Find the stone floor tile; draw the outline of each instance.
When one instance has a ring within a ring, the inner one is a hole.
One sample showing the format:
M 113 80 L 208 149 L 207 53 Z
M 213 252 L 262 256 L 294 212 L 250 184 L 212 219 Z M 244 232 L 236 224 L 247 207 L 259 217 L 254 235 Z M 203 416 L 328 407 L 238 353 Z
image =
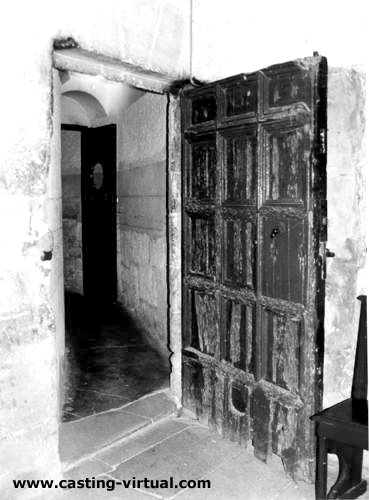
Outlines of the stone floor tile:
M 174 478 L 175 485 L 182 479 L 194 479 L 205 476 L 209 473 L 225 459 L 238 456 L 241 452 L 241 448 L 224 440 L 201 426 L 193 426 L 152 447 L 120 465 L 110 474 L 117 479 L 128 479 L 134 477 L 138 479 L 148 478 L 155 480 Z M 179 488 L 167 489 L 162 488 L 150 490 L 167 498 L 178 492 Z
M 188 423 L 181 421 L 178 419 L 167 419 L 165 420 L 143 429 L 137 433 L 97 455 L 96 458 L 103 461 L 108 464 L 112 465 L 116 465 L 142 452 L 148 448 L 162 441 L 171 437 L 172 435 L 182 431 L 188 427 Z
M 72 293 L 66 293 L 66 378 L 65 383 L 64 420 L 69 421 L 113 408 L 119 408 L 123 404 L 134 401 L 142 396 L 169 386 L 169 360 L 164 358 L 147 342 L 142 332 L 137 327 L 127 313 L 119 309 L 114 308 L 100 320 L 91 324 L 90 312 L 86 307 L 83 297 Z
M 116 485 L 114 493 L 119 495 L 119 499 L 124 500 L 126 499 L 131 500 L 151 500 L 160 499 L 164 498 L 161 495 L 150 492 L 143 491 L 139 489 L 129 488 L 124 488 L 120 485 Z M 113 479 L 109 472 L 109 474 L 100 476 L 106 480 Z
M 109 471 L 113 468 L 110 465 L 94 459 L 84 461 L 75 467 L 68 470 L 63 473 L 64 478 L 68 479 L 72 479 L 76 480 L 81 479 L 96 477 Z
M 68 421 L 75 420 L 82 417 L 80 416 L 91 415 L 103 412 L 114 408 L 118 408 L 130 402 L 130 398 L 122 396 L 119 396 L 102 393 L 95 391 L 76 390 L 74 393 L 73 412 L 77 415 L 73 418 L 68 417 Z
M 314 488 L 312 484 L 301 482 L 296 483 L 285 474 L 278 458 L 274 459 L 271 464 L 266 464 L 253 457 L 251 451 L 243 450 L 238 457 L 232 457 L 216 468 L 203 479 L 210 479 L 211 485 L 210 489 L 186 489 L 173 496 L 178 500 L 215 500 L 223 498 L 229 500 L 271 500 L 314 500 Z
M 61 459 L 63 463 L 72 463 L 78 459 L 95 452 L 121 438 L 151 423 L 149 419 L 130 414 L 120 410 L 115 410 L 87 417 L 83 419 L 62 424 L 60 435 L 60 444 L 59 446 Z
M 113 491 L 109 491 L 105 489 L 77 489 L 71 490 L 67 492 L 60 497 L 60 500 L 155 500 L 155 497 L 144 492 L 139 491 L 131 489 L 124 489 L 123 491 L 118 487 Z
M 62 417 L 62 422 L 67 422 L 79 419 L 83 417 L 83 415 L 80 415 L 66 411 L 65 407 L 64 406 Z
M 167 391 L 163 391 L 142 398 L 132 403 L 126 405 L 124 409 L 126 411 L 134 414 L 152 419 L 154 421 L 167 416 L 174 414 L 176 410 L 175 404 L 169 395 Z

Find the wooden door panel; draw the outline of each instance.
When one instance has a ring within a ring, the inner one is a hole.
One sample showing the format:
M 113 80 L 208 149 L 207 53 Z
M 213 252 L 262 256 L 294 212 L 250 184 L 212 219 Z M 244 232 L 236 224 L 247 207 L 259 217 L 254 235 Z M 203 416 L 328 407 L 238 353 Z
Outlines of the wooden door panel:
M 237 380 L 230 381 L 227 377 L 225 387 L 226 393 L 224 398 L 226 403 L 223 429 L 224 427 L 224 435 L 232 441 L 235 441 L 242 445 L 246 446 L 249 438 L 251 422 L 250 417 L 250 390 L 247 385 Z
M 313 80 L 314 76 L 312 73 L 311 68 L 314 63 L 312 59 L 312 65 L 307 58 L 299 63 L 298 61 L 288 64 L 273 66 L 262 71 L 264 88 L 263 109 L 265 114 L 281 111 L 281 108 L 292 107 L 301 104 L 311 110 L 313 93 Z
M 246 217 L 243 212 L 238 212 L 236 217 L 228 212 L 224 215 L 223 222 L 223 231 L 224 239 L 223 246 L 224 252 L 223 275 L 223 283 L 231 287 L 237 287 L 248 288 L 255 291 L 256 285 L 256 251 L 257 231 L 255 218 L 252 214 Z
M 265 462 L 272 452 L 271 447 L 271 425 L 273 410 L 273 403 L 267 391 L 260 386 L 256 386 L 252 393 L 251 399 L 253 435 L 254 451 L 255 456 Z
M 192 123 L 196 125 L 197 124 L 205 122 L 214 120 L 216 117 L 216 102 L 215 95 L 205 95 L 200 98 L 193 101 L 192 112 Z
M 217 370 L 216 366 L 210 366 L 205 368 L 205 376 L 206 384 L 205 389 L 206 401 L 208 401 L 208 420 L 210 427 L 217 431 L 219 434 L 224 435 L 225 431 L 226 417 L 226 410 L 224 402 L 226 398 L 226 376 L 223 371 Z
M 251 303 L 242 303 L 232 299 L 223 298 L 223 304 L 222 313 L 224 324 L 222 331 L 223 335 L 222 342 L 222 358 L 232 364 L 234 367 L 251 374 L 255 374 L 255 357 L 256 327 L 256 316 L 255 305 Z
M 219 334 L 217 326 L 219 323 L 217 301 L 213 295 L 207 294 L 194 290 L 192 297 L 192 337 L 197 336 L 198 349 L 203 353 L 215 356 L 219 349 Z
M 224 157 L 222 159 L 224 175 L 223 180 L 223 191 L 222 198 L 224 203 L 229 203 L 247 205 L 255 205 L 256 201 L 257 179 L 257 134 L 256 127 L 244 128 L 225 132 L 222 135 L 224 143 L 222 149 Z
M 189 272 L 193 274 L 200 275 L 210 279 L 215 278 L 215 227 L 214 214 L 207 212 L 200 212 L 198 213 L 190 213 L 188 217 L 189 243 L 188 252 Z
M 263 185 L 264 189 L 263 194 L 263 199 L 264 203 L 280 204 L 306 204 L 309 168 L 311 149 L 310 128 L 309 123 L 291 125 L 291 120 L 283 121 L 272 122 L 263 128 L 263 143 L 264 161 L 263 170 L 264 180 Z
M 272 452 L 282 457 L 287 470 L 293 470 L 298 459 L 298 449 L 296 445 L 296 436 L 298 431 L 299 415 L 299 411 L 292 407 L 285 406 L 277 402 L 274 406 L 271 421 L 271 446 Z
M 216 149 L 216 139 L 215 134 L 206 134 L 189 140 L 190 155 L 190 165 L 187 178 L 188 194 L 190 198 L 199 201 L 214 201 L 216 193 L 216 164 L 217 160 Z
M 256 117 L 258 102 L 258 77 L 257 73 L 252 75 L 241 75 L 221 82 L 219 86 L 220 90 L 219 100 L 220 106 L 220 119 L 224 121 L 238 119 L 255 119 Z
M 219 357 L 220 348 L 219 339 L 219 323 L 218 304 L 216 296 L 211 293 L 205 293 L 204 291 L 191 288 L 187 292 L 187 297 L 190 320 L 183 342 L 185 347 L 191 347 L 199 351 L 211 356 Z
M 226 386 L 226 377 L 223 372 L 212 365 L 208 363 L 202 363 L 196 356 L 184 358 L 182 371 L 184 384 L 184 402 L 188 408 L 192 410 L 201 423 L 208 425 L 218 431 L 220 434 L 225 435 L 226 431 L 226 418 L 227 406 L 225 403 L 227 397 Z
M 299 436 L 299 427 L 304 419 L 303 404 L 302 400 L 296 395 L 291 395 L 290 391 L 285 391 L 263 380 L 253 390 L 251 398 L 254 452 L 257 457 L 263 461 L 267 461 L 273 452 L 278 454 L 282 459 L 287 471 L 293 475 L 298 475 L 296 473 L 299 467 L 300 453 L 306 452 L 306 450 L 301 450 L 301 442 L 304 442 L 304 437 Z M 302 436 L 307 428 L 303 428 Z
M 286 469 L 297 478 L 313 478 L 314 437 L 309 418 L 321 405 L 322 341 L 324 313 L 324 260 L 319 254 L 320 243 L 326 236 L 325 136 L 326 130 L 326 61 L 318 57 L 270 67 L 250 75 L 242 75 L 185 91 L 183 97 L 184 172 L 183 231 L 185 258 L 183 269 L 183 404 L 194 411 L 199 418 L 224 436 L 245 445 L 252 440 L 255 456 L 266 461 L 273 452 L 281 456 Z
M 216 96 L 216 88 L 211 86 L 194 93 L 194 98 L 190 101 L 188 109 L 186 115 L 188 125 L 197 125 L 212 122 L 216 119 L 217 115 L 217 108 L 218 106 Z
M 282 388 L 295 393 L 299 393 L 300 387 L 301 345 L 302 335 L 302 321 L 293 317 L 262 308 L 261 335 L 265 339 L 266 349 L 265 359 L 263 361 L 263 373 L 265 379 Z
M 306 270 L 307 266 L 306 230 L 305 231 L 306 222 L 304 218 L 290 217 L 275 213 L 261 217 L 262 233 L 261 244 L 262 248 L 261 252 L 263 264 L 261 270 L 261 293 L 266 296 L 295 303 L 304 303 L 305 299 Z
M 182 369 L 183 391 L 183 398 L 182 402 L 185 408 L 186 408 L 193 412 L 199 419 L 202 415 L 207 413 L 203 400 L 204 384 L 203 367 L 201 363 L 189 356 L 183 357 Z

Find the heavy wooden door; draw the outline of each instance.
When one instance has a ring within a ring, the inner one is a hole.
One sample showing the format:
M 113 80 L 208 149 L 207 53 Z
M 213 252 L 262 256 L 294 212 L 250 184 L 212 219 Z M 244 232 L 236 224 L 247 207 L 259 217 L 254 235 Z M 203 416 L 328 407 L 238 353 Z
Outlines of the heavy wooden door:
M 117 257 L 116 244 L 116 128 L 114 124 L 95 128 L 82 128 L 81 144 L 82 174 L 81 184 L 82 196 L 82 229 L 83 251 L 83 273 L 84 295 L 87 301 L 93 319 L 99 318 L 116 300 L 117 277 L 116 262 Z
M 183 404 L 225 437 L 246 444 L 252 440 L 256 456 L 265 460 L 274 452 L 281 457 L 287 470 L 296 477 L 312 477 L 315 453 L 313 429 L 308 418 L 321 406 L 322 380 L 326 214 L 326 151 L 326 62 L 324 58 L 313 57 L 267 68 L 252 74 L 238 76 L 184 91 L 182 102 L 183 128 L 183 252 Z

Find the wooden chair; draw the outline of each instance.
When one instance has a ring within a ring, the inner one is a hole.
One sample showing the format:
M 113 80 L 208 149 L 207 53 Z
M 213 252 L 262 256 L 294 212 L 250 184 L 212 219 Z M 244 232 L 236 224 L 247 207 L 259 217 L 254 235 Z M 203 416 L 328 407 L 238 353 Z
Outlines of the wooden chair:
M 367 388 L 368 379 L 367 374 L 367 327 L 366 296 L 357 297 L 361 302 L 361 307 L 356 352 L 351 398 L 313 415 L 311 419 L 316 422 L 317 450 L 316 485 L 315 484 L 316 499 L 356 498 L 366 491 L 366 481 L 362 479 L 362 469 L 363 449 L 368 449 L 368 421 Z M 335 453 L 339 460 L 339 472 L 337 480 L 331 488 L 327 497 L 327 453 Z

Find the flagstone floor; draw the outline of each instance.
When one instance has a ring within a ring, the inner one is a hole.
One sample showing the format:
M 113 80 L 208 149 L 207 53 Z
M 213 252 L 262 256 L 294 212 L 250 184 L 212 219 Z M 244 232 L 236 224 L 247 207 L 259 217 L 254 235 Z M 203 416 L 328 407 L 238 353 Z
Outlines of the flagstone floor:
M 162 356 L 149 344 L 144 336 L 127 315 L 120 311 L 114 310 L 100 322 L 89 321 L 89 311 L 85 311 L 82 297 L 75 294 L 68 294 L 66 301 L 66 343 L 65 394 L 63 412 L 63 421 L 71 421 L 114 408 L 120 407 L 156 390 L 167 388 L 169 384 L 169 361 Z
M 87 478 L 95 481 L 103 479 L 106 485 L 112 487 L 112 481 L 131 481 L 132 488 L 117 484 L 112 492 L 102 488 L 72 489 L 60 495 L 63 500 L 98 500 L 102 499 L 113 500 L 121 499 L 144 500 L 156 499 L 201 500 L 230 499 L 241 500 L 262 500 L 266 499 L 281 500 L 314 500 L 314 489 L 312 484 L 302 482 L 296 483 L 285 474 L 281 463 L 276 456 L 268 465 L 255 459 L 251 449 L 246 449 L 235 443 L 227 442 L 219 436 L 190 418 L 169 415 L 141 428 L 132 434 L 98 450 L 90 449 L 91 453 L 86 459 L 68 468 L 64 473 L 64 478 L 76 480 Z M 209 480 L 210 487 L 185 488 L 178 486 L 180 480 L 191 480 L 195 481 L 199 479 Z M 150 408 L 152 419 L 154 405 L 156 410 L 163 405 L 163 393 L 161 393 L 161 402 L 154 403 L 158 395 L 141 399 L 141 406 L 147 399 L 145 406 L 147 412 Z M 156 488 L 156 483 L 138 486 L 137 481 L 145 478 L 157 481 L 168 481 L 169 488 L 160 487 Z M 117 429 L 118 420 L 110 416 L 108 422 L 99 429 L 113 428 Z M 99 426 L 97 422 L 86 422 L 93 430 L 89 435 L 95 435 Z M 132 411 L 142 414 L 146 410 L 135 407 Z M 70 437 L 72 443 L 78 441 L 78 434 Z M 80 445 L 85 448 L 87 443 L 79 438 Z M 99 417 L 95 415 L 84 420 L 95 420 Z M 137 425 L 143 425 L 142 420 L 136 420 Z M 78 422 L 72 422 L 64 425 L 72 426 Z
M 116 500 L 120 499 L 135 500 L 165 499 L 192 500 L 309 500 L 315 499 L 313 484 L 293 481 L 284 471 L 281 461 L 275 455 L 268 465 L 254 458 L 251 447 L 245 448 L 225 440 L 187 415 L 178 416 L 168 390 L 169 368 L 158 353 L 148 345 L 142 335 L 128 319 L 118 315 L 100 327 L 86 329 L 77 314 L 73 327 L 68 329 L 68 381 L 63 423 L 60 432 L 60 454 L 64 469 L 64 479 L 77 481 L 89 478 L 91 486 L 101 479 L 108 488 L 80 488 L 55 491 L 54 497 L 48 492 L 44 499 L 59 498 L 66 500 Z M 193 489 L 179 484 L 181 480 L 207 480 L 209 487 L 203 488 L 198 482 Z M 337 472 L 336 462 L 333 457 L 330 461 L 328 484 L 333 484 Z M 113 481 L 130 481 L 129 485 L 116 484 L 113 489 Z M 139 485 L 138 481 L 146 478 L 155 482 Z M 369 500 L 367 491 L 361 498 Z

